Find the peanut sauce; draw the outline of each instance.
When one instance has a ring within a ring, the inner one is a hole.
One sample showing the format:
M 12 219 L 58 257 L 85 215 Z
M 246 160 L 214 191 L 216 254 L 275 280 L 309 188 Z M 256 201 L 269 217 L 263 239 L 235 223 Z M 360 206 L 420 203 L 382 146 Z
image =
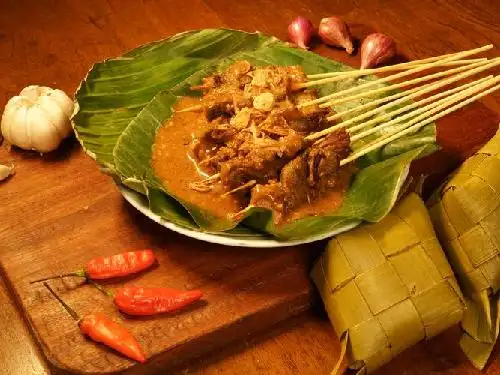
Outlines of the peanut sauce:
M 152 158 L 152 167 L 156 175 L 171 194 L 179 199 L 187 202 L 220 218 L 226 218 L 230 214 L 238 213 L 245 206 L 233 195 L 222 197 L 223 192 L 217 183 L 212 191 L 201 193 L 190 188 L 188 184 L 206 178 L 197 167 L 189 152 L 193 136 L 204 129 L 208 129 L 208 122 L 203 112 L 174 112 L 171 118 L 158 130 L 153 147 Z M 185 108 L 200 104 L 200 98 L 182 97 L 173 108 L 178 111 Z

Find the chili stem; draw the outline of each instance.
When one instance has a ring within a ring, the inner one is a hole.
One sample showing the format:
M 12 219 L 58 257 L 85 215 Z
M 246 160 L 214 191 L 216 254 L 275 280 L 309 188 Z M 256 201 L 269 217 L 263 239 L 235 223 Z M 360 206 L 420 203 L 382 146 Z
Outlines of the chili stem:
M 59 275 L 55 276 L 48 277 L 35 280 L 30 282 L 30 284 L 42 282 L 59 278 L 70 277 L 72 276 L 77 277 L 86 277 L 85 271 L 81 270 L 82 271 L 77 271 L 69 273 Z
M 100 291 L 107 296 L 112 297 L 114 297 L 114 293 L 100 284 L 90 279 L 87 279 L 87 282 L 91 284 Z
M 59 302 L 65 309 L 69 314 L 71 317 L 77 321 L 81 320 L 80 319 L 78 315 L 69 305 L 65 303 L 59 295 L 49 286 L 47 282 L 43 282 L 43 284 L 50 292 Z

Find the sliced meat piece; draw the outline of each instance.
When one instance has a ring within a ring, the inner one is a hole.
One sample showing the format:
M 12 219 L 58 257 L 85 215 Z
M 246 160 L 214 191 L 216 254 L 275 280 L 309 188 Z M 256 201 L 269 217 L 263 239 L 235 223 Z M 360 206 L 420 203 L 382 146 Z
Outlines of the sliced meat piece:
M 298 156 L 286 164 L 281 170 L 279 182 L 273 181 L 271 183 L 263 185 L 258 185 L 251 190 L 250 205 L 271 209 L 275 211 L 278 215 L 278 220 L 285 215 L 311 199 L 311 196 L 315 194 L 314 190 L 307 183 L 307 161 L 305 155 L 303 154 Z
M 300 91 L 294 93 L 290 96 L 292 103 L 296 106 L 300 105 L 307 102 L 314 100 L 318 98 L 317 94 L 315 90 L 306 90 Z M 317 113 L 325 114 L 329 111 L 326 109 L 320 108 L 318 104 L 311 104 L 304 107 L 298 109 L 302 116 L 308 116 Z
M 288 135 L 279 139 L 281 146 L 280 148 L 284 158 L 291 159 L 305 147 L 305 142 L 303 136 L 295 132 L 291 131 Z
M 267 139 L 265 145 L 260 147 L 254 144 L 244 156 L 237 157 L 222 164 L 220 170 L 222 183 L 231 189 L 233 189 L 251 180 L 255 180 L 259 183 L 265 183 L 270 179 L 277 179 L 281 168 L 303 148 L 304 144 L 303 137 L 295 133 L 274 141 Z M 240 146 L 239 153 L 243 147 Z
M 217 144 L 224 144 L 230 141 L 234 137 L 238 130 L 234 128 L 227 125 L 217 125 L 212 129 L 207 132 L 206 137 L 212 141 Z
M 288 123 L 291 128 L 297 132 L 304 134 L 308 134 L 322 130 L 327 128 L 333 125 L 326 119 L 324 114 L 315 113 L 306 117 L 297 116 L 293 119 L 287 119 Z
M 203 99 L 206 107 L 206 116 L 209 121 L 211 121 L 218 117 L 224 116 L 229 118 L 234 115 L 237 109 L 248 107 L 252 105 L 252 103 L 250 99 L 244 97 L 243 92 L 233 91 L 220 91 L 216 90 L 205 95 Z
M 286 66 L 284 67 L 286 70 L 290 85 L 294 84 L 303 83 L 307 81 L 307 77 L 302 67 L 298 65 L 293 65 L 295 66 Z
M 325 138 L 314 144 L 307 150 L 308 176 L 308 182 L 310 186 L 320 185 L 320 188 L 334 187 L 338 176 L 338 170 L 340 165 L 340 161 L 350 153 L 350 138 L 348 133 L 343 128 L 341 130 L 328 134 Z
M 244 76 L 251 71 L 252 67 L 248 61 L 244 60 L 239 60 L 234 63 L 227 68 L 221 75 L 223 84 L 226 85 L 233 85 L 239 87 L 241 83 L 240 78 Z
M 208 121 L 212 121 L 216 119 L 221 117 L 230 118 L 234 112 L 233 108 L 232 108 L 231 104 L 227 103 L 216 103 L 209 105 L 206 110 L 206 117 Z
M 261 149 L 257 152 L 251 152 L 243 157 L 237 157 L 221 164 L 220 174 L 222 183 L 231 190 L 246 183 L 251 180 L 255 180 L 259 183 L 265 183 L 270 179 L 277 178 L 278 171 L 284 163 L 286 162 L 276 157 L 276 151 L 271 149 Z
M 251 191 L 250 205 L 257 207 L 267 208 L 276 212 L 280 215 L 284 210 L 284 203 L 285 195 L 283 191 L 282 186 L 279 182 L 274 180 L 264 185 L 259 184 L 254 187 Z
M 202 84 L 200 85 L 191 87 L 191 90 L 200 91 L 201 91 L 205 94 L 220 87 L 222 84 L 222 79 L 220 75 L 216 74 L 202 79 Z
M 291 131 L 284 117 L 277 113 L 272 113 L 263 121 L 257 125 L 258 129 L 273 138 L 279 137 L 283 137 L 289 135 Z
M 221 147 L 199 162 L 198 165 L 208 172 L 215 173 L 220 170 L 220 165 L 225 162 L 237 156 L 237 152 L 235 149 L 228 147 Z
M 325 119 L 329 112 L 329 110 L 325 108 L 320 108 L 318 104 L 314 104 L 301 108 L 296 108 L 295 106 L 317 98 L 317 93 L 313 90 L 307 90 L 294 93 L 290 97 L 293 104 L 293 110 L 288 111 L 285 115 L 291 127 L 295 130 L 302 133 L 309 133 L 318 131 L 327 128 L 331 124 Z
M 314 191 L 307 183 L 308 167 L 306 155 L 303 153 L 295 158 L 283 167 L 280 174 L 280 181 L 285 197 L 285 213 L 289 212 L 306 202 L 310 201 L 311 197 L 314 193 Z

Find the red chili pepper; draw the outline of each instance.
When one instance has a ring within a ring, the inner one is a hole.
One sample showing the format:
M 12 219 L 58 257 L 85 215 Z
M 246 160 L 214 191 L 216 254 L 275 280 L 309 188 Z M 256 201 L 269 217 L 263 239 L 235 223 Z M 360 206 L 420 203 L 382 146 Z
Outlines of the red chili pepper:
M 134 337 L 126 328 L 111 320 L 101 313 L 96 313 L 85 316 L 79 321 L 79 326 L 82 333 L 88 336 L 93 340 L 112 348 L 130 358 L 142 363 L 146 362 L 146 359 L 142 350 Z
M 94 341 L 105 345 L 113 349 L 130 358 L 142 363 L 147 362 L 142 349 L 137 342 L 133 335 L 123 326 L 111 320 L 102 313 L 96 313 L 87 315 L 80 319 L 79 315 L 59 297 L 57 293 L 44 281 L 44 285 L 50 292 L 62 305 L 66 310 L 78 323 L 79 328 L 82 333 L 88 336 Z
M 186 306 L 201 298 L 202 292 L 198 290 L 184 291 L 166 288 L 152 288 L 132 287 L 118 288 L 114 298 L 114 301 L 119 310 L 130 315 L 138 315 L 143 316 L 171 312 Z
M 150 250 L 142 250 L 118 254 L 107 257 L 98 257 L 91 260 L 87 263 L 85 271 L 88 278 L 93 279 L 106 279 L 125 276 L 139 272 L 148 268 L 154 264 L 155 260 L 154 253 Z
M 98 257 L 89 261 L 84 269 L 66 274 L 35 280 L 30 283 L 34 283 L 62 277 L 73 276 L 86 277 L 84 278 L 99 280 L 125 276 L 137 273 L 150 267 L 155 263 L 156 259 L 152 250 L 146 249 L 148 250 L 143 250 L 127 252 L 105 257 Z

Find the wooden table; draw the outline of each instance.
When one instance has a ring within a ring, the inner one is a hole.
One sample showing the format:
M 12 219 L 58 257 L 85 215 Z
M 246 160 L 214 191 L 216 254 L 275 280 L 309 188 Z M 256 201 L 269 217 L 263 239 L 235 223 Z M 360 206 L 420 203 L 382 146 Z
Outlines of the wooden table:
M 60 88 L 72 93 L 93 62 L 119 54 L 138 45 L 186 30 L 209 27 L 228 27 L 252 31 L 257 30 L 285 39 L 287 23 L 296 15 L 302 14 L 316 23 L 324 16 L 336 14 L 344 17 L 358 38 L 373 30 L 382 31 L 394 37 L 402 54 L 412 59 L 466 49 L 489 43 L 500 45 L 500 2 L 493 0 L 449 0 L 445 1 L 415 0 L 375 1 L 371 0 L 306 0 L 232 2 L 223 0 L 162 1 L 158 0 L 89 0 L 84 2 L 68 0 L 4 0 L 0 5 L 0 108 L 26 85 L 36 83 Z M 338 345 L 324 312 L 318 308 L 281 323 L 269 332 L 177 368 L 173 372 L 213 374 L 255 373 L 264 374 L 327 374 L 338 356 Z M 3 281 L 0 285 L 0 355 L 1 369 L 8 374 L 44 374 L 50 371 L 31 337 Z M 454 328 L 430 342 L 418 345 L 400 356 L 378 374 L 417 374 L 440 373 L 465 375 L 479 373 L 468 364 L 457 345 L 459 331 Z M 473 112 L 470 122 L 475 124 L 473 133 L 454 132 L 451 121 L 443 122 L 440 132 L 440 140 L 449 150 L 452 145 L 455 158 L 442 164 L 441 174 L 446 173 L 493 134 L 492 123 L 499 122 L 500 96 L 496 95 L 485 99 L 471 111 L 458 114 L 464 117 Z M 354 65 L 359 65 L 359 56 L 350 58 L 341 52 L 319 45 L 317 52 Z M 500 349 L 498 345 L 486 373 L 500 374 Z M 5 224 L 0 234 L 4 238 L 20 232 Z M 19 191 L 2 199 L 23 200 L 23 192 Z M 10 157 L 4 145 L 0 151 L 1 158 Z M 14 216 L 1 219 L 16 222 Z M 498 46 L 491 56 L 498 53 Z

